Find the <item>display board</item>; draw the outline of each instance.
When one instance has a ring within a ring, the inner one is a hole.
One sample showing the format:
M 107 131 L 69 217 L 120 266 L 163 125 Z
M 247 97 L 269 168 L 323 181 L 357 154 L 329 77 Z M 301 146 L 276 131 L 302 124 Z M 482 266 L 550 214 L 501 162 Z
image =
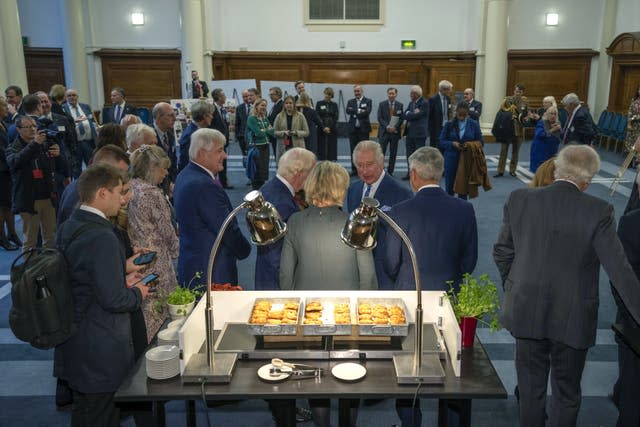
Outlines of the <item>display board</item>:
M 256 79 L 239 79 L 237 80 L 214 80 L 209 82 L 210 94 L 208 95 L 212 97 L 211 93 L 214 89 L 219 88 L 223 89 L 227 99 L 227 105 L 232 105 L 236 106 L 243 102 L 242 97 L 242 91 L 251 88 L 256 88 Z

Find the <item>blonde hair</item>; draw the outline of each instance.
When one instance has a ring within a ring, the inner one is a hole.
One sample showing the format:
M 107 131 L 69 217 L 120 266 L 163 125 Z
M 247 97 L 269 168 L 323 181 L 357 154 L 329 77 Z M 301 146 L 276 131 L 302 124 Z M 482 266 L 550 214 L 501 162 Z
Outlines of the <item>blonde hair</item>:
M 312 108 L 311 100 L 309 96 L 306 92 L 302 92 L 299 96 L 296 106 L 297 107 L 301 106 L 308 107 Z
M 304 185 L 305 195 L 306 201 L 311 204 L 316 205 L 324 203 L 329 203 L 332 205 L 342 206 L 349 183 L 349 175 L 345 168 L 336 163 L 328 161 L 321 161 L 312 169 Z
M 169 168 L 171 164 L 171 161 L 163 148 L 156 145 L 143 145 L 131 154 L 131 172 L 132 178 L 136 178 L 141 179 L 152 184 L 152 178 L 155 171 L 159 168 Z
M 267 103 L 266 99 L 260 98 L 262 97 L 257 97 L 251 109 L 250 114 L 250 115 L 257 116 L 256 112 L 257 110 L 257 106 L 261 104 L 260 103 L 264 102 L 266 105 Z
M 5 98 L 1 96 L 0 97 L 0 107 L 8 108 L 8 104 Z

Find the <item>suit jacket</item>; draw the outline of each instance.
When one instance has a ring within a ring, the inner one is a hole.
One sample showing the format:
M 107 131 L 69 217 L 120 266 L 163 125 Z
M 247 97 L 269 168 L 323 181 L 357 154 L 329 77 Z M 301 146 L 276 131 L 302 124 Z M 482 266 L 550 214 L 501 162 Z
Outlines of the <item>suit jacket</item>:
M 86 117 L 89 121 L 91 129 L 91 138 L 95 141 L 97 137 L 97 129 L 95 119 L 92 112 L 91 107 L 87 104 L 82 103 L 78 103 L 77 106 Z M 62 106 L 63 110 L 64 110 L 65 114 L 72 118 L 72 123 L 74 117 L 72 113 L 70 104 L 65 102 Z M 80 135 L 74 122 L 74 126 L 76 127 L 76 136 Z
M 573 142 L 584 144 L 590 144 L 594 142 L 597 134 L 597 130 L 590 113 L 586 108 L 582 106 L 575 111 L 573 119 L 569 118 L 566 129 L 564 129 L 564 133 L 562 141 L 566 143 Z
M 188 165 L 189 161 L 189 155 L 190 141 L 191 135 L 199 128 L 193 120 L 183 131 L 180 137 L 179 144 L 179 151 L 180 151 L 178 167 L 177 169 L 178 173 L 184 169 Z
M 142 300 L 140 290 L 133 288 L 127 288 L 125 284 L 125 257 L 124 250 L 109 221 L 96 214 L 82 210 L 76 210 L 58 233 L 57 240 L 58 246 L 66 247 L 65 255 L 68 262 L 71 288 L 74 302 L 75 323 L 78 329 L 67 341 L 55 348 L 54 359 L 54 375 L 69 382 L 73 389 L 83 393 L 102 393 L 115 392 L 134 365 L 134 352 L 131 333 L 130 313 L 140 307 Z M 81 234 L 66 248 L 71 236 L 81 225 L 89 223 L 93 225 Z
M 377 119 L 379 124 L 378 131 L 378 138 L 381 138 L 387 134 L 387 128 L 388 127 L 391 119 L 389 105 L 389 100 L 384 101 L 379 103 L 377 115 Z M 395 127 L 396 127 L 396 132 L 389 135 L 394 135 L 400 138 L 400 126 L 403 120 L 403 104 L 397 101 L 394 101 L 394 115 L 399 117 L 399 120 Z
M 442 123 L 443 119 L 443 114 L 448 116 L 448 112 L 443 112 L 441 99 L 439 93 L 428 99 L 429 109 L 429 118 L 428 123 L 431 142 L 432 141 L 438 140 L 443 127 Z M 450 105 L 451 101 L 447 95 L 447 105 Z
M 270 245 L 258 246 L 257 253 L 255 271 L 255 290 L 280 290 L 279 281 L 281 254 L 284 240 L 281 239 L 277 242 Z M 299 211 L 294 199 L 288 187 L 276 176 L 265 183 L 260 189 L 265 199 L 274 205 L 278 211 L 283 221 L 287 222 L 290 216 L 294 213 Z
M 215 129 L 221 132 L 225 136 L 226 142 L 225 146 L 229 145 L 229 132 L 228 123 L 224 119 L 219 109 L 220 107 L 214 104 L 213 112 L 213 116 L 210 127 L 211 129 Z
M 192 98 L 197 99 L 201 97 L 207 97 L 209 92 L 209 90 L 208 86 L 206 82 L 201 80 L 197 80 L 200 84 L 201 86 L 201 93 L 198 92 L 196 85 L 196 80 L 193 80 L 192 81 Z
M 236 119 L 235 123 L 236 127 L 235 132 L 236 138 L 239 140 L 244 140 L 244 137 L 246 129 L 248 117 L 246 110 L 246 103 L 241 103 L 236 109 Z
M 449 171 L 453 171 L 453 176 L 455 176 L 455 171 L 457 171 L 458 161 L 460 157 L 460 152 L 451 144 L 455 141 L 459 142 L 463 144 L 468 141 L 479 141 L 483 143 L 482 133 L 478 122 L 468 117 L 464 133 L 460 138 L 458 123 L 457 119 L 447 122 L 443 128 L 439 137 L 440 148 L 444 150 L 444 160 L 445 174 Z
M 472 118 L 477 121 L 479 121 L 479 118 L 482 112 L 482 103 L 474 99 L 473 99 L 471 103 L 468 103 L 464 101 L 464 100 L 460 103 L 465 105 L 469 108 L 468 115 Z
M 406 186 L 388 174 L 385 173 L 375 193 L 374 198 L 380 202 L 380 208 L 386 212 L 395 205 L 405 200 L 410 199 L 413 195 L 412 191 Z M 379 289 L 386 290 L 392 290 L 394 287 L 394 282 L 386 273 L 383 267 L 384 258 L 386 254 L 385 245 L 387 229 L 387 223 L 383 220 L 378 221 L 377 247 L 373 249 L 377 280 Z M 357 208 L 362 198 L 364 189 L 364 181 L 358 180 L 350 185 L 347 196 L 347 203 L 348 211 L 351 212 Z
M 406 122 L 404 136 L 411 138 L 427 138 L 428 128 L 429 106 L 427 102 L 424 98 L 420 97 L 417 101 L 411 101 L 408 105 L 403 117 Z M 420 111 L 415 112 L 416 108 Z
M 113 104 L 112 106 L 103 108 L 102 113 L 102 124 L 112 123 L 116 122 L 115 121 L 115 107 Z M 137 110 L 135 106 L 129 103 L 125 103 L 124 107 L 120 114 L 120 120 L 127 114 L 137 115 Z
M 290 217 L 287 225 L 288 229 L 284 239 L 280 269 L 280 287 L 284 290 L 356 290 L 377 289 L 372 252 L 352 249 L 340 240 L 340 233 L 348 217 L 347 213 L 336 207 L 319 208 L 312 206 L 304 211 L 295 213 Z
M 447 281 L 453 281 L 456 289 L 464 273 L 473 272 L 477 259 L 477 226 L 473 207 L 469 202 L 447 195 L 440 187 L 430 187 L 419 190 L 413 198 L 400 203 L 391 209 L 390 215 L 406 233 L 413 245 L 416 254 L 420 275 L 422 290 L 448 290 Z M 409 253 L 401 239 L 394 233 L 388 233 L 386 237 L 386 253 L 384 268 L 391 278 L 395 280 L 395 289 L 415 289 L 414 277 Z
M 640 284 L 626 257 L 616 233 L 613 207 L 605 201 L 582 192 L 570 182 L 556 181 L 550 186 L 533 189 L 519 189 L 511 193 L 504 207 L 504 217 L 498 240 L 494 246 L 493 256 L 502 277 L 505 291 L 501 319 L 502 324 L 517 338 L 548 339 L 560 342 L 577 349 L 584 349 L 595 344 L 599 300 L 598 295 L 600 262 L 635 320 L 640 319 Z
M 183 160 L 181 156 L 178 160 L 178 154 L 176 146 L 175 133 L 172 128 L 166 132 L 167 138 L 168 149 L 167 153 L 171 163 L 167 177 L 170 182 L 175 182 L 176 180 L 179 169 L 179 161 L 181 162 Z M 163 136 L 160 130 L 154 126 L 153 127 L 156 133 L 157 139 L 157 144 L 164 149 L 165 148 L 162 141 Z M 188 151 L 186 160 L 188 161 Z
M 277 116 L 283 109 L 283 105 L 284 103 L 282 99 L 280 99 L 274 104 L 267 117 L 269 121 L 270 124 L 273 125 L 275 120 Z
M 209 256 L 213 244 L 224 221 L 233 209 L 229 197 L 223 188 L 214 181 L 207 171 L 192 161 L 180 172 L 176 181 L 174 192 L 174 204 L 177 218 L 180 228 L 180 253 L 178 263 L 178 279 L 180 284 L 188 284 L 197 271 L 203 273 L 202 282 L 205 278 Z M 213 273 L 213 279 L 215 283 L 228 283 L 237 284 L 238 280 L 236 261 L 248 257 L 252 248 L 241 232 L 236 217 L 225 232 L 215 263 Z
M 346 113 L 349 117 L 348 122 L 348 128 L 350 133 L 355 132 L 356 130 L 356 122 L 359 121 L 360 131 L 369 133 L 371 130 L 371 126 L 369 117 L 372 110 L 372 100 L 363 96 L 358 105 L 355 98 L 348 100 L 346 108 Z

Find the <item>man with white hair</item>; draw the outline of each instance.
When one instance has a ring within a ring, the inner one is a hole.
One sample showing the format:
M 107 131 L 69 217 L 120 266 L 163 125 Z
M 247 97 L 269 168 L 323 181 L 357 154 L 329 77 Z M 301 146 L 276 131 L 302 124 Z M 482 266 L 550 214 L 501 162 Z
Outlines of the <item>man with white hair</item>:
M 563 97 L 562 102 L 569 116 L 563 131 L 562 144 L 572 143 L 593 145 L 597 134 L 597 130 L 590 113 L 582 104 L 578 96 L 574 93 L 569 93 Z
M 419 148 L 425 146 L 426 142 L 428 128 L 429 108 L 428 102 L 422 96 L 423 92 L 421 86 L 413 85 L 410 90 L 410 97 L 411 101 L 408 105 L 403 117 L 406 122 L 404 134 L 406 138 L 406 152 L 407 160 L 414 151 Z M 404 180 L 409 180 L 409 172 L 403 179 Z
M 126 142 L 128 150 L 127 153 L 131 154 L 143 145 L 157 145 L 157 138 L 154 129 L 147 125 L 143 124 L 133 124 L 128 127 L 126 133 Z
M 453 91 L 453 87 L 452 83 L 446 80 L 441 80 L 438 85 L 438 93 L 429 99 L 429 124 L 430 146 L 438 148 L 443 152 L 439 144 L 440 138 L 440 134 L 444 125 L 450 118 L 450 111 L 451 101 L 450 96 Z
M 214 129 L 202 128 L 192 133 L 189 151 L 189 162 L 179 174 L 174 188 L 174 205 L 180 229 L 180 251 L 178 265 L 178 282 L 185 286 L 190 283 L 195 287 L 197 280 L 190 281 L 199 272 L 205 274 L 212 245 L 224 221 L 233 208 L 229 198 L 218 178 L 218 174 L 223 168 L 224 161 L 227 157 L 224 147 L 226 140 L 222 133 Z M 235 217 L 226 232 L 219 252 L 217 256 L 213 276 L 214 283 L 238 283 L 238 277 L 236 261 L 249 257 L 251 246 L 240 230 Z
M 297 202 L 296 195 L 304 186 L 306 179 L 316 162 L 316 155 L 307 149 L 296 147 L 285 152 L 278 163 L 277 175 L 265 183 L 260 189 L 265 199 L 273 204 L 281 215 L 282 220 L 286 222 L 292 213 L 298 212 L 301 208 Z M 280 261 L 283 239 L 274 244 L 258 247 L 258 253 L 256 258 L 255 277 L 255 290 L 280 290 L 279 279 Z
M 521 425 L 537 426 L 552 425 L 575 426 L 581 402 L 580 384 L 588 349 L 595 344 L 599 300 L 598 295 L 600 263 L 604 267 L 613 285 L 635 321 L 640 321 L 640 285 L 616 234 L 614 210 L 610 203 L 584 192 L 600 168 L 600 157 L 591 147 L 584 145 L 570 145 L 560 151 L 555 161 L 555 182 L 546 187 L 518 189 L 512 192 L 505 205 L 503 223 L 493 251 L 494 259 L 502 278 L 505 293 L 501 317 L 502 324 L 517 339 L 515 360 L 520 398 L 519 403 Z M 547 420 L 546 406 L 549 371 L 552 390 L 550 409 Z

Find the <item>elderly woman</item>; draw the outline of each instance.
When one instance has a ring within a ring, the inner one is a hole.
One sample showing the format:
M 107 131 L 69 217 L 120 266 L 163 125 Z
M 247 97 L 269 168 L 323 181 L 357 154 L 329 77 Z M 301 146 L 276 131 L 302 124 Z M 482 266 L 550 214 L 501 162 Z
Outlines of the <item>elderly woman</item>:
M 205 101 L 198 101 L 191 105 L 191 122 L 183 131 L 179 140 L 179 158 L 178 171 L 180 171 L 189 163 L 189 149 L 191 141 L 191 135 L 198 129 L 210 127 L 213 117 L 213 106 Z
M 267 118 L 267 101 L 261 98 L 257 98 L 251 110 L 250 115 L 247 120 L 247 129 L 245 133 L 245 139 L 250 132 L 251 135 L 249 143 L 258 150 L 258 155 L 256 161 L 256 172 L 252 182 L 252 188 L 256 190 L 260 188 L 268 179 L 269 171 L 269 136 L 274 136 L 274 129 L 269 122 Z
M 560 142 L 562 128 L 558 118 L 558 109 L 550 105 L 536 125 L 536 129 L 534 137 L 531 144 L 530 153 L 530 163 L 529 170 L 534 174 L 542 163 L 556 155 Z
M 305 147 L 318 156 L 318 134 L 319 130 L 324 128 L 323 122 L 318 114 L 314 109 L 310 97 L 306 92 L 302 92 L 297 100 L 296 107 L 305 117 L 308 125 L 309 133 L 307 137 L 305 137 Z
M 305 148 L 305 143 L 304 139 L 309 133 L 307 122 L 303 114 L 295 110 L 295 101 L 294 97 L 289 95 L 284 100 L 283 110 L 277 115 L 274 121 L 274 133 L 277 138 L 276 161 L 277 165 L 284 152 L 294 147 Z
M 158 253 L 152 270 L 159 276 L 157 286 L 167 293 L 176 288 L 177 282 L 172 260 L 178 257 L 178 238 L 171 220 L 171 207 L 159 185 L 167 175 L 170 161 L 166 153 L 161 147 L 153 145 L 143 145 L 133 153 L 131 165 L 132 175 L 131 185 L 132 197 L 129 204 L 128 221 L 128 230 L 132 245 L 136 247 L 147 248 Z M 154 312 L 154 304 L 155 298 L 147 298 L 143 304 L 143 311 L 147 328 L 147 334 L 149 341 L 156 334 L 166 316 L 165 307 L 161 307 L 164 313 Z
M 337 161 L 337 124 L 339 115 L 339 111 L 337 103 L 333 102 L 334 91 L 330 86 L 323 90 L 324 100 L 316 102 L 316 110 L 322 121 L 322 133 L 319 133 L 318 142 L 318 160 L 324 160 Z
M 329 161 L 318 162 L 310 173 L 304 186 L 307 201 L 311 206 L 303 211 L 292 214 L 289 218 L 281 256 L 280 273 L 280 289 L 285 290 L 356 290 L 377 289 L 377 284 L 372 252 L 352 249 L 341 241 L 340 234 L 348 217 L 347 213 L 342 211 L 342 205 L 349 182 L 349 175 L 344 167 Z M 329 399 L 309 399 L 314 417 L 314 424 L 318 427 L 329 426 L 330 403 Z M 351 424 L 356 425 L 358 400 L 351 401 Z

